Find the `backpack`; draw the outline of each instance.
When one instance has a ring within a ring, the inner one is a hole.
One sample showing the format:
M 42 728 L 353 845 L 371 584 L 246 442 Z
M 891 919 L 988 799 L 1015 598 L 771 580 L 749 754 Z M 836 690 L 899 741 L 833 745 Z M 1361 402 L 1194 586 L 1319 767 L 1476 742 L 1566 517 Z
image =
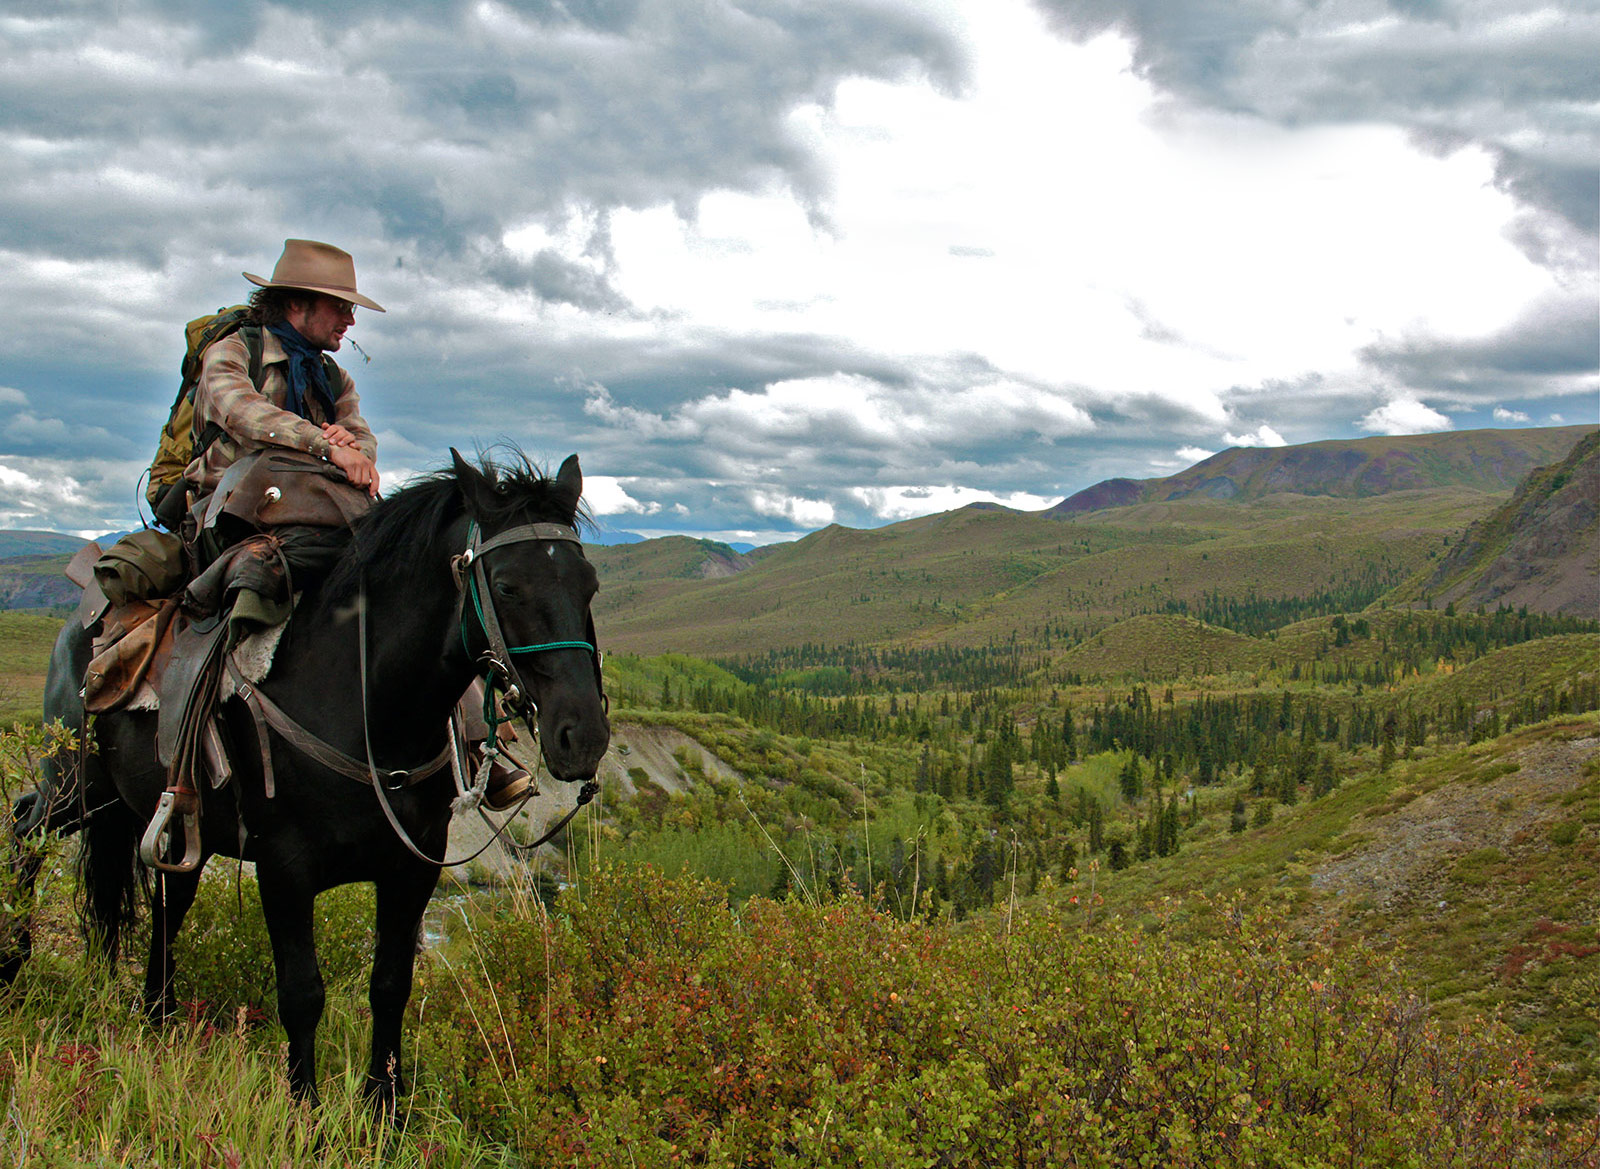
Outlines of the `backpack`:
M 176 532 L 187 506 L 184 471 L 223 431 L 213 422 L 199 435 L 194 434 L 194 398 L 201 372 L 203 354 L 212 343 L 240 331 L 249 353 L 249 373 L 252 383 L 259 385 L 261 361 L 261 328 L 245 325 L 249 309 L 244 305 L 235 305 L 192 320 L 185 326 L 186 348 L 180 370 L 180 387 L 159 435 L 157 449 L 148 472 L 148 484 L 145 495 L 158 524 Z

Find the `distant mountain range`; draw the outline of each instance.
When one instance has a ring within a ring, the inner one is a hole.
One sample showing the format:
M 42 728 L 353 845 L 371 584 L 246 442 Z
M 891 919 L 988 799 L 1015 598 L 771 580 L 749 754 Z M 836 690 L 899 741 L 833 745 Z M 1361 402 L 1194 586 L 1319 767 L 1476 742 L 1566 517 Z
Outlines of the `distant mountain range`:
M 1442 434 L 1333 440 L 1278 447 L 1229 448 L 1169 477 L 1147 479 L 1110 478 L 1078 492 L 1044 512 L 1059 517 L 1147 502 L 1163 502 L 1198 496 L 1222 500 L 1253 500 L 1280 493 L 1360 498 L 1402 491 L 1458 486 L 1489 492 L 1511 491 L 1532 469 L 1560 461 L 1593 427 L 1572 427 L 1467 431 Z
M 831 526 L 792 543 L 753 548 L 682 536 L 589 546 L 603 585 L 596 610 L 609 646 L 625 649 L 735 655 L 804 642 L 979 645 L 1017 633 L 1070 626 L 1089 632 L 1141 613 L 1202 612 L 1209 596 L 1264 599 L 1335 598 L 1351 612 L 1388 593 L 1398 603 L 1526 604 L 1537 611 L 1596 616 L 1600 432 L 1595 426 L 1459 432 L 1228 450 L 1165 479 L 1107 479 L 1038 514 L 975 506 L 864 531 Z M 66 557 L 84 541 L 51 532 L 0 532 L 0 607 L 48 607 L 75 603 L 77 590 L 59 575 Z
M 22 530 L 0 530 L 0 560 L 23 556 L 49 556 L 63 554 L 71 555 L 86 542 L 82 538 L 62 533 Z
M 1356 611 L 1441 569 L 1470 525 L 1489 518 L 1535 468 L 1561 463 L 1596 427 L 1566 427 L 1452 433 L 1229 450 L 1163 480 L 1107 480 L 1039 514 L 976 506 L 863 531 L 832 526 L 791 543 L 740 555 L 728 546 L 678 537 L 591 551 L 602 581 L 596 617 L 608 646 L 645 653 L 672 651 L 734 657 L 807 643 L 924 647 L 999 644 L 1014 636 L 1042 643 L 1064 630 L 1088 634 L 1139 614 L 1204 613 L 1217 597 L 1315 612 Z M 1583 616 L 1580 593 L 1550 593 L 1531 607 Z M 1575 522 L 1565 511 L 1552 525 Z

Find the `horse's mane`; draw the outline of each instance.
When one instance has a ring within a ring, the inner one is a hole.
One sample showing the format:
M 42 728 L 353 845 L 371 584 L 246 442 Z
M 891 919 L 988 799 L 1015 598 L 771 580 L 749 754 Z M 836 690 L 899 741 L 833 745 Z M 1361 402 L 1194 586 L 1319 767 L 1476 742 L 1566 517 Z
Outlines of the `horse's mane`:
M 457 471 L 452 467 L 429 473 L 379 502 L 356 524 L 352 540 L 322 587 L 323 598 L 336 601 L 354 594 L 363 579 L 417 579 L 420 575 L 441 570 L 447 563 L 436 547 L 436 540 L 466 509 Z M 504 463 L 496 463 L 481 453 L 475 466 L 496 490 L 480 499 L 476 519 L 483 528 L 499 528 L 517 520 L 559 522 L 576 528 L 591 527 L 593 521 L 581 503 L 574 512 L 557 483 L 514 446 Z

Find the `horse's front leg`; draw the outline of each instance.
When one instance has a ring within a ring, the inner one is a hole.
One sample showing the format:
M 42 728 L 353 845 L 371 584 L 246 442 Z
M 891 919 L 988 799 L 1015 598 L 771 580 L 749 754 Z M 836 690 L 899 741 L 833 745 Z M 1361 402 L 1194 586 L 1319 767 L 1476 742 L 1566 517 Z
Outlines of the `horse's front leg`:
M 376 883 L 376 942 L 369 991 L 372 1020 L 372 1048 L 364 1092 L 379 1109 L 393 1109 L 397 1097 L 406 1089 L 401 1060 L 402 1018 L 412 990 L 415 959 L 423 914 L 437 882 L 439 869 L 419 863 L 407 865 Z
M 294 872 L 291 866 L 274 866 L 258 865 L 258 880 L 264 916 L 272 946 L 276 976 L 279 1020 L 287 1035 L 289 1082 L 296 1098 L 316 1103 L 315 1033 L 325 1006 L 325 989 L 315 949 L 313 919 L 315 890 L 302 874 Z
M 143 997 L 146 1012 L 154 1019 L 170 1018 L 177 1013 L 172 947 L 184 918 L 195 900 L 203 866 L 189 873 L 158 873 L 150 897 L 151 921 Z
M 43 860 L 42 852 L 14 843 L 16 855 L 12 860 L 11 880 L 14 893 L 14 902 L 0 919 L 0 987 L 8 986 L 13 982 L 32 953 L 33 945 L 31 925 L 34 891 Z

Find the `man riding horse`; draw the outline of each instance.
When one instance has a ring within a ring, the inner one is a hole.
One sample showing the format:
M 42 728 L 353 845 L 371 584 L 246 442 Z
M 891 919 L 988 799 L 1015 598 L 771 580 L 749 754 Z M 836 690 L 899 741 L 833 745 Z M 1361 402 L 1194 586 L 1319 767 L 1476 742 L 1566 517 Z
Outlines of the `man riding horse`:
M 356 498 L 377 498 L 376 437 L 363 417 L 352 377 L 326 355 L 339 350 L 359 306 L 382 313 L 383 307 L 357 290 L 353 258 L 340 248 L 316 241 L 289 239 L 269 279 L 245 272 L 255 286 L 243 324 L 203 348 L 193 402 L 194 452 L 177 487 L 177 514 L 190 516 L 184 527 L 193 572 L 200 572 L 241 542 L 270 529 L 275 539 L 252 555 L 292 572 L 292 588 L 302 590 L 325 575 L 351 537 L 349 527 L 339 520 L 274 524 L 250 507 L 248 522 L 221 506 L 242 463 L 272 451 L 291 452 L 337 470 L 335 475 L 357 488 Z M 492 751 L 483 802 L 495 811 L 514 807 L 534 790 L 532 776 L 502 751 Z M 270 572 L 257 574 L 270 585 L 260 594 L 246 587 L 233 592 L 233 618 L 271 626 L 288 618 L 290 597 L 271 595 L 284 583 Z M 488 737 L 481 686 L 475 684 L 459 706 L 475 770 Z M 66 798 L 65 791 L 34 795 L 26 821 L 38 818 L 49 798 Z M 321 476 L 295 475 L 287 481 L 308 482 Z
M 384 308 L 358 291 L 353 258 L 340 248 L 316 241 L 288 239 L 269 280 L 245 271 L 244 277 L 254 284 L 247 325 L 206 348 L 194 402 L 196 453 L 184 476 L 198 502 L 215 492 L 228 468 L 250 453 L 274 447 L 303 452 L 333 463 L 351 484 L 378 496 L 377 441 L 361 412 L 352 376 L 323 354 L 338 352 L 358 306 L 379 312 Z M 532 777 L 503 753 L 493 755 L 484 803 L 497 811 L 515 806 L 533 787 Z M 489 733 L 482 716 L 482 697 L 475 687 L 460 706 L 476 757 Z M 208 559 L 222 550 L 217 545 L 249 533 L 229 530 L 224 526 L 201 533 L 203 555 Z M 332 528 L 321 533 L 328 546 L 313 561 L 327 564 L 348 537 L 348 529 Z M 302 569 L 297 583 L 310 583 Z

